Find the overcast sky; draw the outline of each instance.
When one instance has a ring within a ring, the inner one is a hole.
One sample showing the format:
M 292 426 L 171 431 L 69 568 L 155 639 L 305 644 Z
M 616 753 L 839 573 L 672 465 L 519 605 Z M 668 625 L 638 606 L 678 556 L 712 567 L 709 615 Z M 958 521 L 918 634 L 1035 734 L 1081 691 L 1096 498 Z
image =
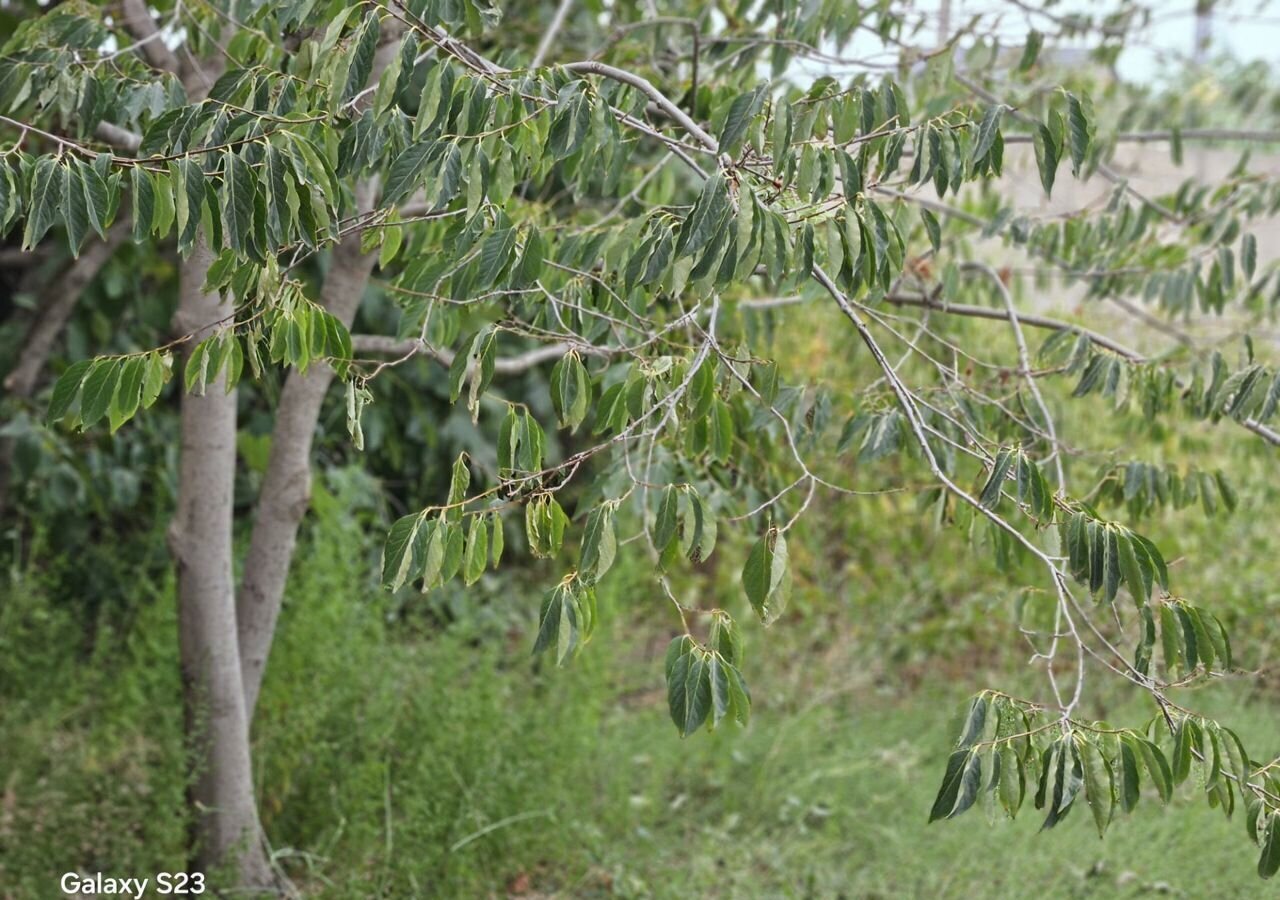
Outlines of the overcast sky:
M 1273 64 L 1280 63 L 1280 3 L 1266 0 L 1228 0 L 1219 3 L 1211 19 L 1211 55 L 1227 53 L 1242 61 L 1261 59 Z M 1173 54 L 1184 59 L 1190 56 L 1195 45 L 1196 25 L 1193 0 L 1151 0 L 1146 4 L 1153 12 L 1152 23 L 1123 53 L 1119 62 L 1121 74 L 1128 79 L 1143 81 L 1156 78 L 1161 70 L 1161 58 Z M 1048 32 L 1054 24 L 1042 15 L 1025 12 L 1009 0 L 950 0 L 952 29 L 961 27 L 974 16 L 999 17 L 1002 40 L 1011 44 L 1020 44 L 1029 26 Z M 1065 0 L 1051 7 L 1056 14 L 1100 12 L 1118 8 L 1116 3 L 1085 0 Z M 910 5 L 936 22 L 943 0 L 916 0 Z M 1040 0 L 1031 0 L 1028 6 L 1040 6 Z

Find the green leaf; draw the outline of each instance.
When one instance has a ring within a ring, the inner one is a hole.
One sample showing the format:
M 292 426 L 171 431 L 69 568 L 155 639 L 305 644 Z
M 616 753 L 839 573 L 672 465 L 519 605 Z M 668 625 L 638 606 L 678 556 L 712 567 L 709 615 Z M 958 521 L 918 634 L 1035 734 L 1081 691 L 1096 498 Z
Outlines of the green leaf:
M 124 361 L 116 391 L 108 413 L 111 429 L 113 433 L 134 415 L 139 406 L 146 367 L 146 359 L 142 356 L 131 356 Z
M 1051 196 L 1059 161 L 1058 148 L 1049 130 L 1045 125 L 1037 123 L 1033 136 L 1034 151 L 1041 183 L 1045 191 L 1046 196 Z
M 171 171 L 173 175 L 175 217 L 180 252 L 186 255 L 194 244 L 197 232 L 203 213 L 206 190 L 205 176 L 201 167 L 194 159 L 185 158 L 172 164 Z M 267 196 L 268 203 L 272 200 L 272 195 Z M 286 211 L 288 205 L 281 199 Z M 251 197 L 248 202 L 253 202 Z
M 719 136 L 719 148 L 721 152 L 732 153 L 738 143 L 745 135 L 752 118 L 760 112 L 768 87 L 767 82 L 759 85 L 752 91 L 738 96 L 731 103 Z
M 1085 102 L 1075 94 L 1067 93 L 1067 107 L 1068 145 L 1072 162 L 1073 175 L 1079 177 L 1083 165 L 1091 146 L 1093 133 L 1093 125 L 1089 120 Z
M 732 452 L 734 431 L 731 411 L 727 403 L 717 397 L 713 399 L 711 411 L 710 430 L 712 457 L 721 462 L 727 462 L 730 458 Z
M 1053 780 L 1053 791 L 1048 813 L 1041 830 L 1051 829 L 1067 815 L 1083 784 L 1083 774 L 1081 761 L 1074 743 L 1070 738 L 1065 737 L 1060 740 L 1056 754 L 1057 765 Z
M 82 430 L 89 428 L 106 413 L 114 396 L 122 365 L 116 359 L 96 359 L 84 379 L 82 393 L 80 417 Z
M 437 533 L 444 532 L 445 536 L 443 559 L 440 572 L 441 583 L 449 582 L 460 570 L 464 559 L 464 543 L 462 526 L 443 521 L 437 525 Z
M 462 514 L 461 504 L 466 499 L 466 495 L 470 485 L 471 475 L 467 462 L 467 455 L 464 450 L 456 459 L 451 469 L 450 487 L 446 503 L 449 508 L 444 514 L 449 521 L 460 521 Z
M 544 596 L 540 617 L 540 625 L 533 652 L 538 654 L 554 647 L 557 665 L 563 666 L 579 647 L 589 626 L 583 614 L 586 611 L 580 603 L 579 593 L 580 589 L 575 580 L 567 579 Z
M 1003 486 L 1014 458 L 1014 451 L 1007 449 L 1001 449 L 997 454 L 993 463 L 990 475 L 981 492 L 979 500 L 981 505 L 989 509 L 994 507 L 998 504 Z
M 153 197 L 154 205 L 154 213 L 151 230 L 154 237 L 163 238 L 167 236 L 170 228 L 173 224 L 176 211 L 171 179 L 164 174 L 152 173 L 151 177 L 154 187 Z
M 974 751 L 970 751 L 960 778 L 960 782 L 955 805 L 949 814 L 948 819 L 957 816 L 969 809 L 977 799 L 982 783 L 982 755 Z
M 790 577 L 785 536 L 776 528 L 771 528 L 755 544 L 749 554 L 742 572 L 742 583 L 752 607 L 765 625 L 773 623 L 785 609 L 790 593 Z
M 149 174 L 140 166 L 136 166 L 131 169 L 132 230 L 134 243 L 141 243 L 146 240 L 151 230 L 155 211 L 154 182 Z
M 105 240 L 108 221 L 112 210 L 108 187 L 97 167 L 77 160 L 78 173 L 85 200 L 85 208 L 89 224 L 100 239 Z
M 1025 72 L 1034 65 L 1039 55 L 1043 42 L 1044 34 L 1032 28 L 1028 33 L 1022 54 L 1018 64 L 1018 71 Z
M 594 584 L 606 573 L 613 563 L 616 553 L 616 538 L 614 524 L 615 503 L 607 502 L 592 510 L 587 518 L 580 557 L 579 577 L 589 584 Z
M 689 404 L 688 417 L 692 422 L 705 418 L 711 410 L 715 398 L 716 374 L 716 363 L 710 354 L 698 367 L 692 375 L 686 398 Z
M 687 635 L 675 639 L 668 650 L 667 677 L 669 713 L 681 736 L 685 737 L 697 730 L 709 716 L 712 704 L 711 672 L 708 663 L 708 654 L 696 646 Z
M 1272 877 L 1280 868 L 1280 814 L 1274 813 L 1269 817 L 1262 849 L 1257 868 L 1259 876 L 1265 879 Z
M 378 15 L 371 11 L 363 20 L 351 46 L 343 89 L 339 99 L 345 104 L 365 87 L 371 73 L 380 32 Z
M 1188 718 L 1183 718 L 1179 723 L 1174 735 L 1174 749 L 1171 769 L 1174 784 L 1180 784 L 1185 781 L 1190 774 L 1194 733 L 1194 723 Z
M 1116 773 L 1119 783 L 1117 787 L 1122 810 L 1127 813 L 1132 811 L 1138 803 L 1140 798 L 1140 786 L 1137 756 L 1131 744 L 1122 738 Z
M 80 391 L 81 384 L 94 361 L 89 359 L 75 362 L 67 368 L 55 383 L 46 417 L 46 424 L 52 424 L 62 419 L 67 413 L 72 402 Z
M 998 752 L 999 777 L 998 784 L 999 799 L 1010 818 L 1015 818 L 1024 798 L 1025 792 L 1025 776 L 1021 759 L 1015 750 L 1010 746 L 1004 746 Z
M 674 537 L 677 529 L 679 502 L 679 488 L 675 485 L 668 485 L 664 489 L 659 503 L 652 533 L 655 549 L 661 554 Z
M 490 552 L 492 566 L 496 569 L 500 563 L 503 553 L 505 540 L 503 521 L 500 513 L 495 512 L 490 515 L 491 523 Z
M 416 541 L 422 548 L 421 555 L 423 560 L 421 565 L 422 585 L 424 592 L 442 583 L 442 576 L 444 571 L 446 547 L 450 532 L 444 520 L 432 520 L 424 523 Z
M 1224 750 L 1228 758 L 1229 770 L 1236 778 L 1238 787 L 1247 784 L 1253 773 L 1253 769 L 1241 740 L 1235 732 L 1228 728 L 1219 726 L 1218 730 Z
M 407 581 L 412 579 L 420 561 L 415 559 L 418 552 L 417 541 L 422 519 L 421 514 L 417 513 L 400 518 L 393 524 L 388 534 L 383 551 L 382 582 L 384 588 L 393 592 L 397 590 Z
M 929 822 L 951 817 L 955 809 L 970 757 L 974 754 L 967 750 L 956 750 L 950 754 L 940 788 L 930 812 Z
M 511 260 L 515 245 L 515 228 L 503 228 L 490 233 L 482 243 L 480 252 L 476 288 L 483 290 L 493 285 Z
M 289 200 L 292 188 L 286 161 L 282 152 L 273 144 L 267 144 L 264 155 L 264 170 L 263 187 L 265 194 L 267 237 L 271 246 L 276 247 L 283 246 L 293 233 L 293 213 Z
M 1110 603 L 1115 599 L 1119 587 L 1121 575 L 1119 556 L 1119 546 L 1120 540 L 1117 527 L 1109 524 L 1100 529 L 1103 535 L 1104 545 L 1102 598 L 1103 602 Z
M 1130 533 L 1121 533 L 1116 536 L 1120 571 L 1132 597 L 1137 605 L 1141 608 L 1149 599 L 1150 585 L 1144 577 L 1136 554 L 1141 553 L 1145 558 L 1145 550 L 1140 543 L 1134 542 Z
M 709 632 L 708 646 L 731 664 L 740 665 L 743 658 L 743 647 L 741 633 L 733 619 L 724 610 L 714 610 L 711 615 L 712 620 Z
M 694 254 L 710 241 L 716 230 L 724 225 L 724 218 L 729 209 L 726 192 L 724 174 L 717 172 L 704 182 L 698 201 L 682 224 L 674 251 L 677 258 Z
M 253 257 L 257 255 L 254 249 L 253 222 L 255 206 L 255 179 L 253 169 L 237 154 L 229 150 L 224 153 L 224 186 L 223 223 L 228 243 L 238 254 Z
M 489 532 L 483 517 L 479 515 L 473 515 L 469 527 L 463 564 L 463 575 L 466 585 L 473 585 L 483 573 L 488 562 L 489 542 Z
M 531 285 L 541 276 L 545 266 L 546 244 L 540 232 L 535 228 L 531 227 L 526 238 L 523 250 L 517 266 L 520 285 Z
M 1139 543 L 1146 551 L 1147 557 L 1152 563 L 1157 581 L 1166 592 L 1168 589 L 1169 582 L 1167 565 L 1157 547 L 1149 540 L 1139 534 L 1132 534 L 1133 539 Z
M 149 408 L 158 397 L 168 376 L 171 359 L 168 353 L 162 354 L 154 351 L 148 354 L 141 398 L 141 404 L 144 409 Z
M 1168 803 L 1172 797 L 1173 789 L 1173 778 L 1171 769 L 1165 756 L 1158 746 L 1149 740 L 1125 734 L 1120 739 L 1131 748 L 1137 747 L 1137 756 L 1139 754 L 1163 803 Z
M 539 494 L 526 504 L 526 533 L 530 551 L 536 557 L 545 558 L 553 556 L 558 553 L 562 545 L 564 532 L 569 519 L 555 498 L 548 494 Z
M 561 425 L 575 430 L 585 419 L 588 412 L 591 391 L 587 370 L 576 352 L 570 351 L 561 357 L 553 369 L 551 377 L 551 389 L 553 405 Z
M 64 181 L 67 172 L 52 156 L 41 156 L 35 163 L 27 206 L 27 215 L 22 246 L 23 250 L 32 250 L 53 224 L 64 199 Z
M 65 223 L 68 242 L 73 257 L 78 257 L 79 250 L 90 227 L 86 200 L 87 194 L 83 179 L 83 170 L 89 168 L 76 160 L 67 166 L 63 179 L 64 193 L 63 218 Z
M 1090 808 L 1099 837 L 1103 836 L 1110 821 L 1114 807 L 1114 796 L 1110 769 L 1104 757 L 1093 743 L 1077 735 L 1075 741 L 1081 758 L 1086 799 Z
M 417 187 L 421 175 L 435 147 L 431 142 L 412 143 L 404 149 L 391 164 L 388 171 L 382 197 L 382 203 L 388 205 L 394 204 L 406 197 Z
M 1184 604 L 1179 603 L 1173 607 L 1175 614 L 1180 624 L 1183 640 L 1183 656 L 1186 669 L 1188 674 L 1197 668 L 1201 660 L 1199 649 L 1199 640 L 1194 623 Z
M 983 692 L 974 697 L 970 703 L 963 728 L 957 744 L 957 749 L 968 749 L 982 737 L 990 707 L 990 701 L 987 693 Z
M 681 550 L 690 561 L 695 564 L 704 561 L 712 554 L 717 538 L 717 526 L 714 511 L 704 502 L 695 489 L 690 488 L 682 492 L 680 499 L 680 520 Z
M 1000 124 L 1006 107 L 1002 104 L 995 104 L 987 108 L 978 129 L 976 143 L 973 151 L 972 162 L 977 163 L 985 159 L 990 151 L 999 133 Z
M 931 244 L 932 249 L 935 254 L 939 252 L 941 247 L 941 229 L 938 221 L 935 215 L 924 207 L 920 207 L 920 215 Z

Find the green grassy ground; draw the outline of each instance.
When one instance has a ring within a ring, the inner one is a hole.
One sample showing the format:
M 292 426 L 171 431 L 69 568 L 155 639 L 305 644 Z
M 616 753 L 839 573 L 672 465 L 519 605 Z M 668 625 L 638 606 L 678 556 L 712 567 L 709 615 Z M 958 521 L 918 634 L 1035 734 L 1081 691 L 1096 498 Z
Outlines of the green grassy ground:
M 756 712 L 750 726 L 679 739 L 666 717 L 660 664 L 665 638 L 629 591 L 645 590 L 642 578 L 621 577 L 603 604 L 607 625 L 571 668 L 555 671 L 530 658 L 528 621 L 537 599 L 507 589 L 461 618 L 449 602 L 393 609 L 365 586 L 363 545 L 337 528 L 320 530 L 302 559 L 269 677 L 256 742 L 263 815 L 283 865 L 313 897 L 1010 897 L 1267 897 L 1241 823 L 1208 809 L 1188 783 L 1168 811 L 1150 795 L 1101 842 L 1082 809 L 1046 834 L 1030 807 L 1013 823 L 975 811 L 956 821 L 925 825 L 962 699 L 992 679 L 955 661 L 906 683 L 862 641 L 830 637 L 814 650 L 812 622 L 780 623 L 767 644 L 755 633 L 749 651 Z M 74 624 L 29 580 L 9 590 L 0 605 L 0 740 L 5 748 L 0 833 L 0 898 L 54 897 L 57 874 L 70 868 L 131 874 L 177 867 L 183 856 L 182 783 L 172 600 L 165 584 L 148 587 L 134 622 L 113 624 L 88 665 Z M 1244 700 L 1238 683 L 1196 697 L 1196 706 L 1235 725 L 1257 755 L 1277 747 L 1275 706 Z M 1106 714 L 1118 722 L 1140 719 L 1138 701 L 1118 696 Z

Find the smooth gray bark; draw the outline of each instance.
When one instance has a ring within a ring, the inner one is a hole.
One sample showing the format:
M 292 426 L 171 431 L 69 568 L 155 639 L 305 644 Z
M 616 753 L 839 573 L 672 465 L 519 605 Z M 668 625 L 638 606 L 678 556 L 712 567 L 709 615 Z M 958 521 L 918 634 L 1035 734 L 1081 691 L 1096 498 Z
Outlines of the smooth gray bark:
M 253 790 L 248 721 L 240 677 L 232 564 L 232 530 L 236 453 L 236 397 L 221 377 L 201 395 L 182 395 L 179 493 L 169 539 L 177 570 L 180 653 L 189 751 L 195 769 L 190 793 L 195 867 L 202 871 L 231 864 L 242 889 L 270 889 L 274 881 L 264 850 Z M 217 323 L 232 312 L 231 303 L 201 289 L 213 256 L 202 239 L 181 267 L 179 304 L 174 323 L 184 333 L 196 334 L 187 349 L 222 326 Z

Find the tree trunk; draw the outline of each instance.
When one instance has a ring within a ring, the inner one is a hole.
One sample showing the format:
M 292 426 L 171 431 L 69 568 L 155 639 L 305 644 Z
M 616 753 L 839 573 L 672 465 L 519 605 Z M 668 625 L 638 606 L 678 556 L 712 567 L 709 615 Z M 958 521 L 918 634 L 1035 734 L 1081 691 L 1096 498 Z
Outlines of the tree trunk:
M 247 713 L 252 722 L 300 525 L 310 502 L 312 443 L 322 404 L 334 374 L 328 365 L 312 365 L 305 374 L 294 370 L 289 374 L 279 402 L 268 463 L 257 504 L 256 516 L 236 609 L 243 688 Z M 349 328 L 368 282 L 377 253 L 361 253 L 359 233 L 351 233 L 335 247 L 320 298 L 321 305 Z M 356 210 L 368 209 L 376 194 L 376 184 L 368 180 L 356 189 Z
M 202 872 L 229 865 L 242 889 L 270 889 L 274 882 L 265 854 L 253 791 L 248 723 L 241 684 L 233 583 L 232 528 L 236 451 L 236 399 L 221 376 L 200 396 L 185 393 L 182 399 L 179 495 L 169 537 L 177 571 L 180 650 L 188 745 L 194 770 L 190 796 L 193 825 L 194 866 Z M 201 240 L 181 268 L 179 304 L 175 321 L 182 334 L 197 333 L 189 347 L 223 326 L 213 324 L 231 313 L 231 304 L 201 289 L 213 255 Z

